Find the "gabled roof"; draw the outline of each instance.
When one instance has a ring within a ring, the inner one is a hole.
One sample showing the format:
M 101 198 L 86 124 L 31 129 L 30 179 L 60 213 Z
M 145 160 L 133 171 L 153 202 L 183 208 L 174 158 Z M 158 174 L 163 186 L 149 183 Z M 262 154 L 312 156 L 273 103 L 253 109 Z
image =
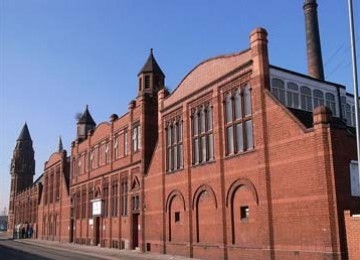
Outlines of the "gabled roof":
M 81 116 L 77 123 L 80 124 L 78 123 L 85 124 L 96 125 L 96 124 L 90 113 L 88 109 L 88 105 L 87 104 L 84 112 Z
M 156 61 L 156 60 L 153 54 L 153 50 L 151 47 L 150 52 L 150 54 L 146 62 L 138 74 L 138 76 L 143 73 L 156 73 L 161 74 L 164 78 L 165 76 L 160 67 Z
M 25 123 L 17 140 L 18 141 L 31 141 L 31 139 L 27 124 L 26 121 Z

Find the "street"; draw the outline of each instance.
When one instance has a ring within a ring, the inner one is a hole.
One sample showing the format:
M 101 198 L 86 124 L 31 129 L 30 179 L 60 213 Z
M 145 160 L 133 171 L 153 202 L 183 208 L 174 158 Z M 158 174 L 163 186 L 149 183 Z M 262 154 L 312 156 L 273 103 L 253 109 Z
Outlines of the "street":
M 14 240 L 9 238 L 5 232 L 0 232 L 0 260 L 5 260 L 20 259 L 29 260 L 34 259 L 38 260 L 51 259 L 58 260 L 67 259 L 82 260 L 105 259 L 111 260 L 113 259 L 136 260 L 170 260 L 168 259 L 177 260 L 186 260 L 191 258 L 169 255 L 143 253 L 133 250 L 122 250 L 89 246 L 67 243 L 63 243 L 51 241 L 32 239 L 18 239 Z

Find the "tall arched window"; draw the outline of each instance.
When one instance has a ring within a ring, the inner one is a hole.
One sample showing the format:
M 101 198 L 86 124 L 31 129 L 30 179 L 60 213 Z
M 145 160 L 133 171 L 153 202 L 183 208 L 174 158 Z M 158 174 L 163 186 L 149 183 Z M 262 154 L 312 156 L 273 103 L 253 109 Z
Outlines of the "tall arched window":
M 250 89 L 247 85 L 246 87 L 237 89 L 232 92 L 234 96 L 230 99 L 228 94 L 225 98 L 225 110 L 226 118 L 225 122 L 226 144 L 226 154 L 229 155 L 245 151 L 253 148 L 253 135 L 252 124 L 251 101 L 251 96 Z M 238 112 L 242 114 L 239 115 L 236 111 L 233 116 L 233 114 L 228 111 L 238 110 L 236 109 L 241 108 Z M 234 101 L 232 105 L 228 105 L 227 100 L 231 99 Z M 240 90 L 242 93 L 238 94 Z M 226 117 L 229 115 L 230 117 Z
M 299 108 L 299 87 L 295 83 L 289 82 L 287 85 L 287 106 L 294 108 Z
M 166 124 L 165 132 L 166 134 L 166 171 L 171 172 L 183 168 L 183 147 L 182 143 L 183 139 L 182 126 L 182 121 L 180 117 L 169 120 Z
M 195 165 L 199 163 L 205 163 L 214 159 L 213 139 L 212 114 L 212 108 L 211 103 L 207 102 L 193 109 L 192 110 L 192 121 L 193 125 L 192 138 L 192 164 Z M 196 126 L 199 124 L 199 127 Z
M 336 107 L 335 95 L 331 93 L 326 93 L 325 95 L 326 105 L 329 109 L 330 108 L 334 116 L 338 115 L 337 114 Z
M 312 100 L 311 89 L 305 86 L 302 86 L 300 90 L 301 96 L 301 108 L 308 111 L 312 111 L 313 107 L 312 106 Z
M 314 100 L 314 108 L 316 108 L 316 107 L 324 105 L 325 101 L 324 103 L 324 95 L 322 91 L 318 90 L 314 90 L 313 92 Z
M 272 81 L 272 92 L 276 98 L 282 102 L 284 105 L 285 103 L 285 86 L 283 81 L 279 79 L 275 78 L 273 78 Z

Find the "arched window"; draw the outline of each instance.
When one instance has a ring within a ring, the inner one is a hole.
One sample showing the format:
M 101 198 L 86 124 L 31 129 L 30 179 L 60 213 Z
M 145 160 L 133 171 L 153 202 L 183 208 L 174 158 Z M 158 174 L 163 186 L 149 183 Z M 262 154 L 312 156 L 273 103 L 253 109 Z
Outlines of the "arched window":
M 244 90 L 243 94 L 244 98 L 244 116 L 248 116 L 251 115 L 251 98 L 250 91 L 249 87 L 245 87 Z
M 207 102 L 200 105 L 193 109 L 192 110 L 193 127 L 192 138 L 192 164 L 195 165 L 201 163 L 205 163 L 214 159 L 213 141 L 212 122 L 212 108 L 211 103 Z M 195 127 L 196 123 L 197 125 L 199 121 L 199 127 Z M 231 103 L 231 97 L 230 100 L 230 105 Z
M 302 86 L 300 90 L 301 94 L 301 108 L 308 111 L 312 111 L 312 100 L 311 89 L 305 86 Z
M 324 105 L 324 95 L 322 91 L 318 90 L 314 90 L 313 92 L 314 100 L 314 108 L 316 108 L 316 107 Z
M 338 115 L 337 114 L 336 107 L 335 95 L 331 93 L 326 93 L 325 95 L 326 105 L 329 109 L 330 108 L 334 116 Z
M 287 85 L 287 106 L 294 108 L 299 108 L 299 87 L 295 83 L 289 82 Z
M 285 104 L 285 89 L 284 82 L 282 80 L 275 78 L 273 79 L 272 80 L 272 92 L 276 98 L 284 104 Z
M 227 116 L 229 110 L 233 111 L 233 109 L 236 111 L 238 106 L 242 108 L 238 112 L 242 113 L 239 116 L 235 111 L 235 116 L 230 118 L 226 118 L 225 126 L 226 140 L 226 155 L 230 155 L 252 149 L 254 145 L 253 142 L 252 117 L 251 108 L 251 93 L 250 88 L 247 86 L 242 89 L 243 92 L 242 95 L 238 92 L 242 90 L 240 89 L 235 90 L 233 98 L 234 102 L 233 106 L 228 106 L 227 99 L 229 99 L 228 94 L 225 98 L 225 111 Z
M 234 103 L 235 117 L 236 119 L 240 119 L 242 116 L 242 110 L 241 97 L 240 90 L 237 90 L 234 96 Z
M 232 120 L 232 116 L 233 118 L 232 113 L 233 115 L 232 106 L 232 100 L 230 92 L 226 97 L 225 102 L 226 110 L 225 108 L 226 112 L 226 123 L 231 122 Z
M 181 118 L 173 118 L 166 123 L 167 127 L 165 128 L 166 138 L 166 171 L 171 172 L 183 168 L 183 156 L 182 135 L 183 137 L 182 128 L 182 122 Z M 194 118 L 193 116 L 192 121 L 193 125 L 195 121 L 198 121 L 198 117 Z M 193 126 L 194 129 L 194 124 Z

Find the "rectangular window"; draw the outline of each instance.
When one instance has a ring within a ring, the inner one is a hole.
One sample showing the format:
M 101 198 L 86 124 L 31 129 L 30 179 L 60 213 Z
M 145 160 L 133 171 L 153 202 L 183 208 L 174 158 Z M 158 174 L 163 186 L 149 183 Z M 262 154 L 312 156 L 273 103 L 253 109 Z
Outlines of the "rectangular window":
M 253 135 L 252 115 L 251 110 L 251 93 L 249 87 L 245 87 L 241 89 L 238 88 L 225 95 L 225 100 L 224 104 L 225 113 L 226 143 L 226 155 L 230 155 L 235 154 L 252 149 L 254 148 Z M 232 113 L 233 110 L 236 113 Z
M 112 208 L 111 212 L 111 216 L 114 217 L 118 216 L 118 183 L 116 180 L 112 185 L 112 203 L 111 208 Z
M 150 77 L 151 76 L 147 75 L 145 77 L 145 89 L 151 88 L 150 87 Z
M 133 152 L 138 152 L 141 147 L 141 132 L 140 125 L 138 125 L 134 127 L 133 126 L 132 139 Z
M 108 183 L 105 183 L 103 187 L 103 195 L 104 205 L 103 203 L 104 207 L 103 212 L 104 212 L 103 217 L 105 217 L 105 218 L 109 216 L 109 187 Z
M 132 199 L 132 207 L 134 212 L 139 211 L 140 207 L 140 205 L 139 196 L 133 196 Z
M 180 222 L 180 212 L 175 212 L 175 217 L 174 215 L 175 221 L 175 223 Z
M 82 202 L 81 217 L 82 219 L 86 218 L 86 210 L 87 209 L 86 205 L 87 207 L 86 203 L 87 199 L 86 201 L 86 189 L 83 189 L 82 192 L 81 198 Z
M 105 164 L 108 164 L 110 160 L 109 144 L 109 143 L 108 141 L 105 145 Z
M 119 136 L 116 136 L 114 140 L 114 158 L 115 160 L 119 158 Z
M 93 217 L 92 210 L 92 204 L 91 199 L 92 201 L 94 197 L 93 193 L 94 195 L 93 191 L 93 187 L 91 187 L 89 188 L 88 199 L 88 213 L 87 213 L 90 219 L 91 218 Z
M 99 166 L 103 165 L 104 163 L 104 155 L 103 157 L 104 153 L 104 144 L 100 144 L 99 147 Z
M 77 191 L 76 195 L 75 204 L 75 211 L 76 219 L 80 219 L 80 213 L 81 213 L 80 211 L 81 207 L 80 192 L 81 191 Z
M 54 184 L 54 177 L 53 172 L 50 176 L 50 180 L 49 191 L 49 202 L 50 204 L 53 203 L 53 199 L 54 189 L 53 190 Z
M 57 203 L 60 199 L 60 170 L 58 167 L 56 170 L 56 176 L 55 197 Z
M 128 189 L 128 185 L 127 180 L 122 180 L 121 185 L 121 214 L 122 216 L 126 216 L 127 214 L 127 203 Z
M 240 219 L 241 221 L 245 221 L 249 219 L 249 207 L 247 206 L 241 206 L 240 209 Z
M 192 110 L 191 123 L 192 121 L 192 146 L 193 144 L 192 150 L 193 154 L 192 159 L 192 164 L 195 165 L 201 163 L 205 163 L 214 160 L 213 134 L 212 117 L 212 107 L 210 103 L 205 103 L 193 109 Z
M 127 156 L 128 154 L 128 132 L 125 132 L 124 135 L 124 156 Z
M 48 177 L 46 175 L 45 179 L 45 183 L 44 194 L 44 204 L 47 205 L 48 201 L 48 189 L 49 189 L 48 185 L 49 185 L 48 181 Z M 46 172 L 45 174 L 47 174 Z
M 182 129 L 182 124 L 180 116 L 179 118 L 173 119 L 167 122 L 166 123 L 167 127 L 165 128 L 166 144 L 166 171 L 169 172 L 184 168 L 183 167 L 183 155 L 182 134 L 183 136 Z

